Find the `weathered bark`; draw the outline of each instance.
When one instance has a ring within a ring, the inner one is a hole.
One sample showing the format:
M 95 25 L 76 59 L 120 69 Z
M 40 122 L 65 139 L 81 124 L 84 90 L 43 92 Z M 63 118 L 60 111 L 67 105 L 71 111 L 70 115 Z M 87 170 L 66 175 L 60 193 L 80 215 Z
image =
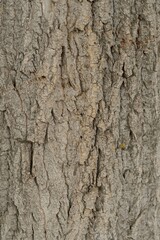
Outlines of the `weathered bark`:
M 0 71 L 1 75 L 0 88 L 1 93 L 0 104 L 0 140 L 1 144 L 0 175 L 0 200 L 1 240 L 125 240 L 160 240 L 160 234 L 160 130 L 159 126 L 160 98 L 160 2 L 155 0 L 32 0 L 1 0 L 0 5 L 1 29 L 0 56 Z

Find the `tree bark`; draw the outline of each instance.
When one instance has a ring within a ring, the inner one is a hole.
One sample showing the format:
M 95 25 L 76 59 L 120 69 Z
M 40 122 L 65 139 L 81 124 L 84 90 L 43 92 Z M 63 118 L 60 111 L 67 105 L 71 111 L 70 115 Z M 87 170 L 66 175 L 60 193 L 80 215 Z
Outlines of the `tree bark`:
M 160 2 L 156 0 L 36 0 L 0 0 L 0 9 L 1 27 L 0 32 L 0 72 L 1 76 L 0 87 L 0 201 L 0 218 L 1 240 L 160 240 L 160 126 L 159 122 L 160 104 Z

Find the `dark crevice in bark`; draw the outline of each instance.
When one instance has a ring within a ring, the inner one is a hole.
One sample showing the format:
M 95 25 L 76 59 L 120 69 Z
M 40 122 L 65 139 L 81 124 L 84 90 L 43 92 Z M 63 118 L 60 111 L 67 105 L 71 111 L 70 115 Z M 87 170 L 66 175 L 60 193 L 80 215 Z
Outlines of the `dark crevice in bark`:
M 32 223 L 32 240 L 36 239 L 34 237 L 34 228 Z
M 65 46 L 62 46 L 61 55 L 61 62 L 60 66 L 61 78 L 62 84 L 61 82 L 62 85 L 63 90 L 65 87 L 65 80 L 63 76 L 63 75 L 65 71 L 66 58 L 65 55 Z
M 68 219 L 70 215 L 70 212 L 72 205 L 71 201 L 68 197 L 68 203 L 69 203 L 67 212 L 68 214 Z
M 33 143 L 30 143 L 30 175 L 33 176 L 33 158 L 34 148 Z
M 122 77 L 124 78 L 128 78 L 126 77 L 125 68 L 125 62 L 123 62 L 122 71 Z
M 65 60 L 65 46 L 62 46 L 61 55 L 61 66 L 63 67 L 64 66 L 66 61 Z
M 14 77 L 12 80 L 12 83 L 15 89 L 16 89 L 16 81 Z
M 49 124 L 47 123 L 45 135 L 44 140 L 44 151 L 45 149 L 45 145 L 48 141 L 48 130 Z
M 53 110 L 52 108 L 51 113 L 52 119 L 54 123 L 55 125 L 56 123 L 56 118 Z
M 97 160 L 96 173 L 96 185 L 98 188 L 98 180 L 100 172 L 100 160 L 101 152 L 99 148 L 98 149 L 98 153 Z

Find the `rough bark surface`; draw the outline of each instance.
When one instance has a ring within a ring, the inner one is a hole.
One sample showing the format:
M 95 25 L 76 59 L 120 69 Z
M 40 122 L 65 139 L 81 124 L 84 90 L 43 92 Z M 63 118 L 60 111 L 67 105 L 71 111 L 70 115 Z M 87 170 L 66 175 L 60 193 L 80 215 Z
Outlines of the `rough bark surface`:
M 0 240 L 160 240 L 160 138 L 159 116 L 160 110 L 160 2 L 155 0 L 26 0 L 0 0 L 0 76 L 0 158 Z

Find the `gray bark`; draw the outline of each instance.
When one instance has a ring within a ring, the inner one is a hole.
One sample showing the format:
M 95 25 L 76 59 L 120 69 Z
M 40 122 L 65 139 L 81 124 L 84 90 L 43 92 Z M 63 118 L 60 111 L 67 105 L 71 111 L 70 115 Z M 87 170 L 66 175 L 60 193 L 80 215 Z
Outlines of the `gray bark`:
M 0 240 L 160 240 L 160 133 L 159 123 L 160 103 L 160 2 L 155 0 L 31 0 L 0 0 L 0 16 L 1 20 L 0 39 L 0 155 Z

